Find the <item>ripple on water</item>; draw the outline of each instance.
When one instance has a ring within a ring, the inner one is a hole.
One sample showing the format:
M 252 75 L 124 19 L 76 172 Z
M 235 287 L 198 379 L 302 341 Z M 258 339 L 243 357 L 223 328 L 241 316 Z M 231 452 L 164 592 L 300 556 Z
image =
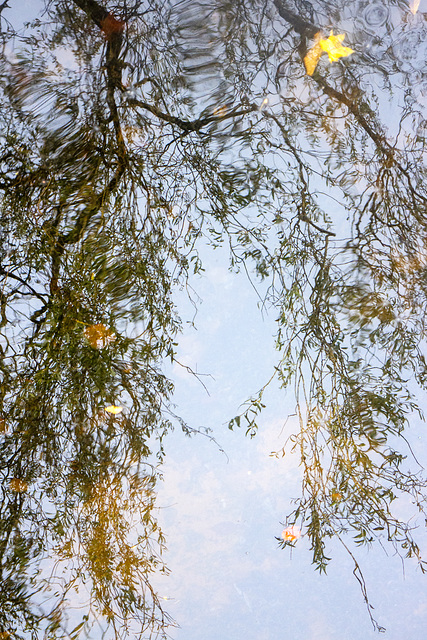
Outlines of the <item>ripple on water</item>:
M 362 18 L 367 28 L 372 28 L 376 29 L 382 26 L 386 23 L 389 16 L 389 11 L 388 7 L 383 4 L 379 3 L 370 3 L 364 10 L 362 14 Z
M 427 55 L 427 30 L 424 28 L 412 28 L 398 38 L 393 45 L 393 53 L 399 65 L 403 71 L 420 70 L 425 70 Z

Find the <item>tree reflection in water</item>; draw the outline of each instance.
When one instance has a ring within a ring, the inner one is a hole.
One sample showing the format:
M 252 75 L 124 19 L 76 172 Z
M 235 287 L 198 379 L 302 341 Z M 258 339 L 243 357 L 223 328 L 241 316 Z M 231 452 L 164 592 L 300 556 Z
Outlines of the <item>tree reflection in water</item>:
M 174 360 L 180 321 L 172 294 L 203 268 L 197 249 L 204 242 L 229 244 L 231 265 L 269 283 L 265 304 L 277 310 L 280 363 L 274 373 L 283 387 L 294 386 L 300 428 L 285 446 L 300 452 L 303 477 L 301 496 L 284 529 L 310 537 L 315 567 L 325 571 L 327 538 L 338 537 L 354 557 L 355 571 L 371 616 L 364 580 L 349 540 L 360 544 L 387 540 L 405 557 L 415 556 L 424 565 L 410 525 L 393 515 L 392 501 L 405 493 L 424 514 L 426 476 L 410 472 L 405 458 L 407 417 L 419 409 L 412 388 L 426 386 L 425 335 L 427 244 L 425 169 L 425 15 L 403 3 L 251 0 L 169 4 L 162 1 L 47 0 L 39 18 L 25 31 L 15 31 L 2 4 L 1 213 L 1 432 L 1 637 L 84 637 L 98 620 L 108 637 L 163 635 L 169 623 L 150 584 L 150 573 L 164 568 L 160 559 L 163 537 L 152 514 L 163 439 L 176 420 L 170 405 L 173 387 L 160 368 L 165 359 Z M 325 40 L 332 29 L 354 52 L 332 63 L 320 52 L 309 76 L 303 62 L 320 36 Z M 242 426 L 253 436 L 263 404 L 264 388 L 229 425 Z M 287 535 L 280 543 L 284 546 L 297 543 Z

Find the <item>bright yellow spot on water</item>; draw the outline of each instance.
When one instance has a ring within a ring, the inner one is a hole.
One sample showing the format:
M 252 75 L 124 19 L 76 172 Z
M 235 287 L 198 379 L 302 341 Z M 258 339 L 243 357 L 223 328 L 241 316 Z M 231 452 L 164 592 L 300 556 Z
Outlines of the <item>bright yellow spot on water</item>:
M 105 411 L 107 411 L 107 412 L 115 415 L 120 413 L 123 411 L 123 407 L 119 406 L 112 405 L 105 407 Z

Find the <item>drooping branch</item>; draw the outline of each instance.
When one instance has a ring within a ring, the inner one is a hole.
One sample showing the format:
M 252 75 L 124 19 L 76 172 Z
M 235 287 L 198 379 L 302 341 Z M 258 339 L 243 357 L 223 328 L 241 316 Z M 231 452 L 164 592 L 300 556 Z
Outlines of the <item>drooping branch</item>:
M 99 28 L 102 29 L 102 25 L 104 24 L 110 14 L 107 9 L 100 4 L 94 0 L 73 0 L 74 4 L 84 11 Z
M 75 243 L 81 238 L 89 222 L 114 192 L 117 188 L 125 171 L 126 165 L 127 152 L 123 136 L 115 95 L 116 90 L 123 91 L 122 78 L 123 62 L 121 58 L 123 39 L 124 23 L 116 18 L 97 2 L 93 0 L 73 0 L 103 32 L 107 39 L 107 43 L 105 55 L 105 64 L 107 79 L 107 102 L 110 114 L 110 119 L 113 123 L 117 146 L 116 150 L 117 158 L 117 163 L 115 172 L 108 184 L 101 192 L 93 198 L 92 202 L 81 211 L 77 218 L 73 227 L 70 231 L 58 234 L 56 242 L 52 252 L 52 272 L 50 289 L 53 294 L 58 288 L 58 282 L 61 260 L 67 245 Z M 61 217 L 57 216 L 57 225 Z
M 162 111 L 155 106 L 143 101 L 136 99 L 132 99 L 131 104 L 138 107 L 145 109 L 161 120 L 177 126 L 185 132 L 198 132 L 208 125 L 215 122 L 219 122 L 240 116 L 246 115 L 254 111 L 258 110 L 258 107 L 252 105 L 242 109 L 240 106 L 222 115 L 214 115 L 203 118 L 199 118 L 195 120 L 185 120 Z
M 58 235 L 52 254 L 52 271 L 50 289 L 52 294 L 58 290 L 58 283 L 61 261 L 67 245 L 74 244 L 81 239 L 87 226 L 90 221 L 99 211 L 104 204 L 114 192 L 118 186 L 125 171 L 125 167 L 119 164 L 115 174 L 103 191 L 97 195 L 92 204 L 84 208 L 78 216 L 73 227 L 70 231 Z
M 27 287 L 31 293 L 33 295 L 39 299 L 46 305 L 46 298 L 41 294 L 34 289 L 29 283 L 19 276 L 7 270 L 0 264 L 0 275 L 4 275 L 8 278 L 11 278 L 19 282 L 23 285 Z
M 305 20 L 296 14 L 288 10 L 284 5 L 283 0 L 274 0 L 274 3 L 281 17 L 290 24 L 292 25 L 293 29 L 301 35 L 301 36 L 310 38 L 320 31 L 320 28 L 313 24 Z

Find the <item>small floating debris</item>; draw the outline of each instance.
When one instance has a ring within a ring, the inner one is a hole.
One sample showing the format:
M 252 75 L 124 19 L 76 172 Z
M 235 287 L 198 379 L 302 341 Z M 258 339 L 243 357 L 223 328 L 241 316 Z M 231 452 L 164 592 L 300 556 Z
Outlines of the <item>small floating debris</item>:
M 284 541 L 287 542 L 293 542 L 297 540 L 301 537 L 301 531 L 298 526 L 293 525 L 293 526 L 286 527 L 282 532 L 281 536 Z
M 227 105 L 221 105 L 223 106 L 216 107 L 213 112 L 213 115 L 219 117 L 223 117 L 228 113 L 228 109 Z
M 410 0 L 409 7 L 412 14 L 415 15 L 417 12 L 420 4 L 420 0 Z
M 110 343 L 115 341 L 116 335 L 108 328 L 102 324 L 97 324 L 85 327 L 84 334 L 91 347 L 98 349 L 102 349 Z
M 114 415 L 116 415 L 122 412 L 123 411 L 123 407 L 114 405 L 110 405 L 110 406 L 105 407 L 105 411 Z
M 9 484 L 9 488 L 13 491 L 17 493 L 23 493 L 28 491 L 28 483 L 25 481 L 21 479 L 17 478 L 13 478 L 10 482 Z

